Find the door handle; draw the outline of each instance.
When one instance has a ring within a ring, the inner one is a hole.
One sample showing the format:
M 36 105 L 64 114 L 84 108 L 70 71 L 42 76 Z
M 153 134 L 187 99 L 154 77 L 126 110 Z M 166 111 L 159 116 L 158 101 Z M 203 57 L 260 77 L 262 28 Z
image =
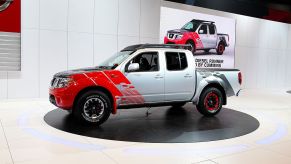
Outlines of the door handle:
M 183 77 L 187 78 L 191 78 L 193 76 L 189 74 L 187 74 Z
M 156 75 L 154 78 L 158 79 L 162 79 L 164 77 L 160 75 Z

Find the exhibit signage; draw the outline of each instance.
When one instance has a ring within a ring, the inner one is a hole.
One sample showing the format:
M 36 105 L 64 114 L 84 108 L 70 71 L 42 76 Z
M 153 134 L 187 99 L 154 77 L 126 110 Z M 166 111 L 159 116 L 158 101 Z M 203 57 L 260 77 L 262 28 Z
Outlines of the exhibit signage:
M 188 44 L 192 46 L 191 50 L 195 58 L 195 64 L 197 68 L 234 68 L 235 54 L 235 19 L 233 19 L 222 17 L 199 13 L 195 12 L 176 9 L 164 7 L 161 8 L 160 37 L 160 42 L 166 44 Z
M 0 0 L 0 71 L 20 71 L 21 69 L 21 10 L 20 3 L 21 5 L 21 0 Z

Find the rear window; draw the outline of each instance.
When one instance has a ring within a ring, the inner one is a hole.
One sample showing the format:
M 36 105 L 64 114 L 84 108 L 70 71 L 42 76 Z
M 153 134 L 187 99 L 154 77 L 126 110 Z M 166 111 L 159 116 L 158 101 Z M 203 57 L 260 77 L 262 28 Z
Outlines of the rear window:
M 176 71 L 183 70 L 188 67 L 187 63 L 186 53 L 185 55 L 185 53 L 171 52 L 166 52 L 166 56 L 167 70 L 172 71 Z

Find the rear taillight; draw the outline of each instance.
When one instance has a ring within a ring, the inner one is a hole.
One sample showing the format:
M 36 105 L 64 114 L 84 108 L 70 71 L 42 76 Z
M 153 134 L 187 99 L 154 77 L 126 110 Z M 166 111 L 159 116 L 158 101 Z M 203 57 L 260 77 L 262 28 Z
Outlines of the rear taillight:
M 238 81 L 241 86 L 242 83 L 242 75 L 240 71 L 238 74 Z

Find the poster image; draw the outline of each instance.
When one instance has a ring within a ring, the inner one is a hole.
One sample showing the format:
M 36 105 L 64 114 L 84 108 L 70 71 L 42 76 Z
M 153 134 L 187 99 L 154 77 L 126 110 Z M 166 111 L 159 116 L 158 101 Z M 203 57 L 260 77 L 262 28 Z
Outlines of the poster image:
M 194 12 L 162 7 L 161 10 L 160 37 L 160 42 L 166 44 L 187 44 L 192 46 L 191 50 L 195 58 L 196 68 L 234 68 L 235 50 L 235 19 L 233 19 Z

